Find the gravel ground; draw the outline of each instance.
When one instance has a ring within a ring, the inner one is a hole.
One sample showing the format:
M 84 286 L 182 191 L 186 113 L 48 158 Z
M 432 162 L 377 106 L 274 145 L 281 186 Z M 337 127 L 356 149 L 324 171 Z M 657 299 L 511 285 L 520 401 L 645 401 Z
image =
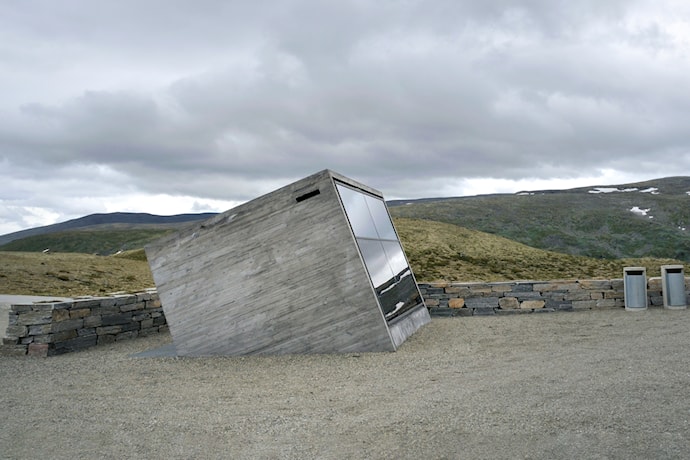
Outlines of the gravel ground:
M 520 315 L 505 317 L 435 318 L 394 353 L 226 358 L 133 358 L 129 355 L 169 343 L 169 335 L 137 339 L 46 359 L 0 358 L 0 458 L 161 458 L 306 459 L 537 458 L 688 458 L 690 450 L 690 311 L 649 310 L 644 312 L 606 311 Z

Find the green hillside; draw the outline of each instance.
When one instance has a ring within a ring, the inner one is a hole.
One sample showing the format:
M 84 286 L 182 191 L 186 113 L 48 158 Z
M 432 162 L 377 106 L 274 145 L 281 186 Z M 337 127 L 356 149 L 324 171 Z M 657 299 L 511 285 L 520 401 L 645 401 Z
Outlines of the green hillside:
M 505 237 L 532 247 L 577 255 L 609 259 L 639 257 L 674 258 L 690 263 L 690 177 L 664 179 L 616 187 L 616 192 L 590 193 L 598 189 L 594 187 L 562 191 L 548 191 L 507 195 L 492 195 L 432 200 L 423 200 L 395 203 L 389 208 L 393 216 L 428 220 L 449 223 Z
M 680 262 L 666 259 L 641 259 L 613 260 L 581 257 L 537 249 L 497 236 L 444 223 L 401 218 L 396 218 L 395 224 L 416 277 L 421 283 L 440 280 L 456 281 L 547 280 L 569 278 L 621 278 L 623 266 L 646 266 L 649 276 L 658 276 L 660 265 Z M 135 246 L 137 242 L 153 236 L 136 230 L 125 232 L 100 230 L 72 232 L 63 239 L 68 242 L 78 238 L 81 244 L 89 249 L 90 254 L 62 252 L 54 248 L 49 253 L 0 251 L 0 293 L 66 296 L 99 295 L 117 291 L 135 292 L 154 285 L 143 249 L 128 251 L 116 256 L 97 256 L 92 253 L 103 252 L 105 247 Z M 54 243 L 59 240 L 43 240 L 37 247 L 45 247 L 48 241 Z M 131 239 L 126 238 L 131 231 Z
M 605 259 L 571 255 L 538 249 L 501 237 L 444 223 L 402 218 L 396 218 L 395 224 L 414 273 L 419 281 L 493 281 L 516 280 L 591 279 L 622 278 L 624 266 L 646 266 L 648 276 L 660 276 L 660 265 L 683 263 L 677 260 L 648 258 L 630 259 Z
M 47 249 L 52 252 L 69 253 L 80 253 L 104 255 L 110 255 L 118 252 L 141 248 L 164 235 L 174 231 L 173 229 L 124 229 L 120 230 L 104 229 L 92 230 L 84 229 L 31 236 L 13 241 L 0 247 L 1 251 L 41 252 Z

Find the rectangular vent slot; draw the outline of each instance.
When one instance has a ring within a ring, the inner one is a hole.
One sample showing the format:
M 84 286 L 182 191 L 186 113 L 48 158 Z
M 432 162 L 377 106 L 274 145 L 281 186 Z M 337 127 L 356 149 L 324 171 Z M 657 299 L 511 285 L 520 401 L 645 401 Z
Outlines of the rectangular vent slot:
M 297 197 L 296 200 L 297 202 L 301 202 L 318 195 L 319 195 L 321 190 L 317 189 L 312 191 L 311 191 Z

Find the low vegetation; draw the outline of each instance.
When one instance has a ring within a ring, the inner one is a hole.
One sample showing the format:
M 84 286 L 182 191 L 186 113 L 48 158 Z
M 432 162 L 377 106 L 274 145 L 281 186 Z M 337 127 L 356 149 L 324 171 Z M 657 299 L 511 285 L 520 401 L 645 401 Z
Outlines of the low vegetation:
M 75 253 L 9 252 L 0 251 L 0 294 L 61 296 L 70 297 L 86 295 L 103 295 L 118 291 L 134 292 L 155 286 L 147 261 L 141 259 L 142 250 L 113 256 L 99 256 Z
M 649 276 L 660 276 L 660 265 L 683 263 L 673 259 L 640 258 L 636 259 L 606 259 L 570 255 L 533 248 L 502 237 L 460 227 L 451 224 L 413 219 L 397 218 L 395 224 L 415 275 L 419 281 L 481 281 L 578 279 L 599 279 L 622 278 L 623 266 L 645 266 Z
M 419 281 L 468 281 L 543 280 L 570 278 L 590 279 L 597 278 L 621 278 L 624 266 L 645 266 L 650 276 L 658 276 L 660 265 L 681 263 L 671 259 L 603 259 L 570 255 L 537 249 L 501 237 L 445 223 L 397 217 L 395 224 L 414 272 Z M 114 292 L 134 292 L 153 287 L 154 283 L 143 249 L 139 248 L 111 256 L 99 256 L 91 254 L 59 252 L 26 252 L 0 251 L 0 293 L 57 296 L 105 295 Z M 107 246 L 107 232 L 82 232 L 78 235 L 85 240 L 82 244 L 91 248 L 95 247 L 93 241 L 89 242 L 89 234 L 95 233 L 98 240 L 105 238 Z M 114 239 L 121 240 L 122 235 L 116 234 Z

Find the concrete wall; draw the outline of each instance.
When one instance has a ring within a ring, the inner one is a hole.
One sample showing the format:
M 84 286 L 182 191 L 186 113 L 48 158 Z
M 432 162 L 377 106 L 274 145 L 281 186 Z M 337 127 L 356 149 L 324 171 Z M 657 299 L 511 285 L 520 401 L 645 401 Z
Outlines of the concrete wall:
M 154 289 L 140 293 L 78 299 L 69 301 L 37 303 L 11 304 L 8 315 L 8 323 L 0 350 L 0 354 L 19 356 L 27 355 L 43 357 L 81 350 L 93 346 L 167 331 L 167 326 L 158 295 Z
M 432 316 L 462 316 L 531 313 L 616 308 L 625 308 L 623 278 L 609 280 L 567 280 L 545 281 L 520 281 L 485 283 L 420 283 L 419 287 Z M 662 285 L 661 278 L 648 278 L 647 288 L 648 306 L 663 308 Z M 690 303 L 690 278 L 685 277 L 686 303 Z

